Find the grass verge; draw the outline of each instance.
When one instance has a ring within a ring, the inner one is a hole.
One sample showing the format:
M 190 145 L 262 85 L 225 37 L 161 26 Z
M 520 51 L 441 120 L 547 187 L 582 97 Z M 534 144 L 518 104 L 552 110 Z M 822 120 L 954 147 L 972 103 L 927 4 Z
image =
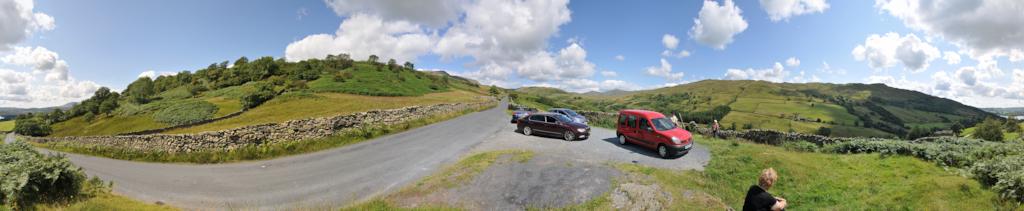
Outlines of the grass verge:
M 674 199 L 668 207 L 690 210 L 741 208 L 746 189 L 755 183 L 761 169 L 774 167 L 780 175 L 777 185 L 770 192 L 789 201 L 789 209 L 826 210 L 972 210 L 1019 209 L 1010 203 L 1000 200 L 996 193 L 986 189 L 976 181 L 960 175 L 957 170 L 946 170 L 926 161 L 906 156 L 882 156 L 878 154 L 860 154 L 844 155 L 789 151 L 784 148 L 731 140 L 709 139 L 698 139 L 698 143 L 708 147 L 714 156 L 704 172 L 667 170 L 632 164 L 621 164 L 616 166 L 625 172 L 651 176 L 661 188 L 671 193 Z M 699 200 L 685 195 L 696 192 L 709 194 L 719 200 Z
M 312 152 L 354 144 L 381 136 L 415 128 L 450 119 L 466 114 L 488 109 L 490 105 L 456 112 L 435 115 L 389 126 L 369 127 L 348 131 L 341 134 L 329 137 L 309 140 L 280 142 L 250 146 L 229 150 L 207 150 L 184 153 L 173 153 L 158 151 L 150 151 L 64 142 L 46 143 L 31 143 L 36 146 L 60 151 L 125 160 L 152 162 L 187 163 L 222 163 L 253 160 L 260 160 Z
M 436 173 L 421 180 L 414 184 L 404 188 L 396 193 L 380 198 L 375 199 L 348 207 L 341 210 L 459 210 L 461 209 L 448 205 L 431 203 L 428 199 L 424 199 L 424 197 L 436 192 L 459 187 L 461 185 L 470 181 L 475 177 L 494 164 L 506 161 L 518 162 L 522 163 L 531 160 L 535 154 L 531 151 L 515 150 L 505 150 L 480 153 L 468 156 L 455 164 L 444 168 Z M 400 206 L 398 201 L 411 201 L 424 202 L 429 205 L 413 208 L 404 208 Z M 504 161 L 502 158 L 508 158 Z

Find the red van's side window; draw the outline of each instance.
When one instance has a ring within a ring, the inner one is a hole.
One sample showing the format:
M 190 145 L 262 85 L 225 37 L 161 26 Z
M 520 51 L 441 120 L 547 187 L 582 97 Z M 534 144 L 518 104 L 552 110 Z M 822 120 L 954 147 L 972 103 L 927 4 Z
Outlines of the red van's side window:
M 630 115 L 628 116 L 627 125 L 631 128 L 636 128 L 636 116 L 632 115 Z

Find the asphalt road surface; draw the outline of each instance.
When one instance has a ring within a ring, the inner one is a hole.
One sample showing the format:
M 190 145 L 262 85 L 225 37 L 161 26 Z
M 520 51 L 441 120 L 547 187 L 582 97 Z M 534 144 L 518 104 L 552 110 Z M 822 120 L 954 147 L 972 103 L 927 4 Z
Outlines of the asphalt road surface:
M 292 209 L 328 209 L 338 207 L 396 190 L 432 173 L 443 165 L 453 163 L 471 150 L 485 141 L 492 142 L 504 140 L 537 139 L 509 131 L 509 116 L 504 112 L 507 102 L 502 101 L 498 107 L 426 126 L 340 148 L 264 161 L 203 165 L 151 163 L 127 161 L 65 153 L 73 163 L 83 168 L 88 175 L 115 182 L 115 192 L 147 202 L 160 202 L 184 209 L 250 209 L 269 210 Z M 605 147 L 600 151 L 605 154 L 621 153 L 623 160 L 632 160 L 636 156 L 651 163 L 694 162 L 704 164 L 708 161 L 655 160 L 651 153 L 646 154 L 627 148 L 613 148 Z M 595 128 L 595 136 L 583 143 L 615 146 L 605 140 L 608 130 Z M 693 150 L 707 153 L 703 146 Z M 557 138 L 542 141 L 558 142 Z M 487 145 L 494 149 L 501 145 Z M 6 141 L 12 141 L 13 136 L 8 136 Z M 54 153 L 43 148 L 39 151 Z M 700 169 L 687 167 L 675 167 L 687 169 Z

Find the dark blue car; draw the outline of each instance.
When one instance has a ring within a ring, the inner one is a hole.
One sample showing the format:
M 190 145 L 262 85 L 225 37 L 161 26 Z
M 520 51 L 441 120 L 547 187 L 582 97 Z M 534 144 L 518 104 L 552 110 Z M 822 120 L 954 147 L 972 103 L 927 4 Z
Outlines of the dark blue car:
M 570 109 L 564 108 L 553 108 L 548 110 L 550 111 L 549 112 L 562 114 L 565 115 L 569 117 L 575 122 L 583 124 L 587 124 L 588 122 L 589 121 L 585 117 Z
M 510 122 L 512 123 L 516 123 L 521 119 L 527 116 L 531 113 L 533 113 L 530 111 L 521 109 L 519 110 L 513 111 L 512 118 Z

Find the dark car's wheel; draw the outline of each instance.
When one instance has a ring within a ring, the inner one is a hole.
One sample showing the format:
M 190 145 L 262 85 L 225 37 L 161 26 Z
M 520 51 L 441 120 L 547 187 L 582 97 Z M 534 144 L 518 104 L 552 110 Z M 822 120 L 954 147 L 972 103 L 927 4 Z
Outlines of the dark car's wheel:
M 566 131 L 563 136 L 564 140 L 568 141 L 572 141 L 575 140 L 575 135 L 570 131 Z
M 666 159 L 670 158 L 670 154 L 666 146 L 664 145 L 659 145 L 657 149 L 660 157 Z
M 625 145 L 627 144 L 626 137 L 625 138 L 622 134 L 618 135 L 618 140 L 620 145 Z
M 528 126 L 527 126 L 523 128 L 523 134 L 528 136 L 532 135 L 532 129 Z

